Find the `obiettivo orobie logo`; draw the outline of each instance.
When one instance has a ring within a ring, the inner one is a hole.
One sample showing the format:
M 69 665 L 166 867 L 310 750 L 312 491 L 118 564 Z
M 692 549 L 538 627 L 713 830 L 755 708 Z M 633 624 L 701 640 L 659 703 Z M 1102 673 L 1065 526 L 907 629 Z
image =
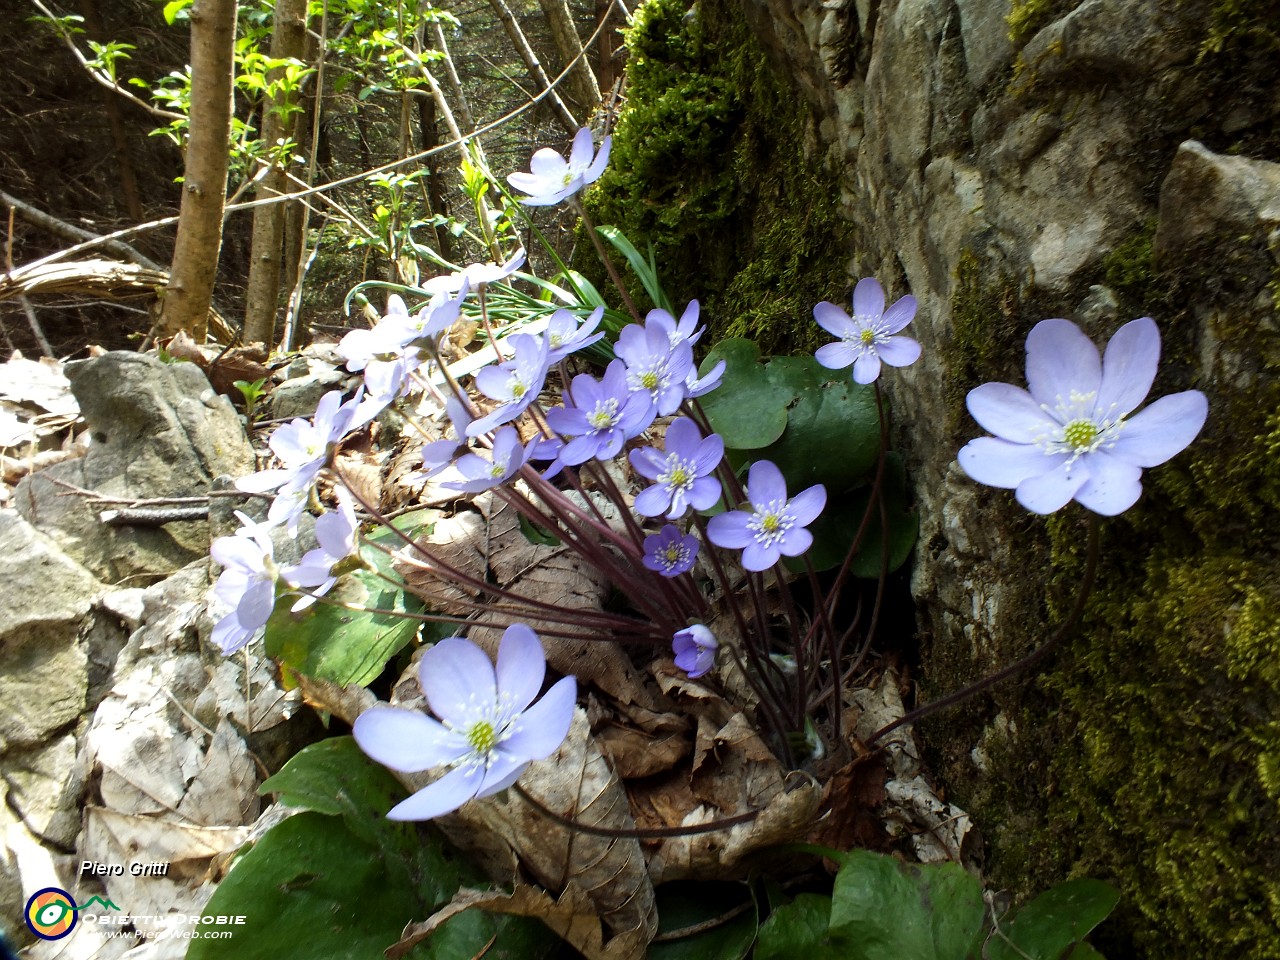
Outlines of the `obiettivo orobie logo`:
M 46 940 L 58 940 L 72 932 L 78 921 L 79 912 L 97 903 L 110 910 L 119 910 L 114 903 L 96 896 L 91 898 L 83 908 L 78 906 L 70 894 L 61 888 L 49 887 L 38 891 L 28 900 L 25 912 L 25 920 L 28 927 L 36 936 Z

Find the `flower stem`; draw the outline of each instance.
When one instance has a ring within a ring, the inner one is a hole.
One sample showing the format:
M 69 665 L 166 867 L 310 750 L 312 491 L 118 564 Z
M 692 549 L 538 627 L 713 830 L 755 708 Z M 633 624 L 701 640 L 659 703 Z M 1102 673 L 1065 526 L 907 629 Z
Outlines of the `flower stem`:
M 866 742 L 869 747 L 895 729 L 956 705 L 1016 674 L 1043 661 L 1078 624 L 1095 581 L 1099 556 L 1100 522 L 1097 514 L 1090 514 L 1086 552 L 1086 564 L 1075 601 L 1067 616 L 1051 636 L 1035 650 L 991 675 L 937 700 L 917 708 L 871 734 Z
M 611 280 L 618 291 L 628 311 L 637 323 L 643 323 L 641 315 L 625 286 L 619 273 L 603 243 L 594 224 L 581 203 L 575 200 L 573 204 Z

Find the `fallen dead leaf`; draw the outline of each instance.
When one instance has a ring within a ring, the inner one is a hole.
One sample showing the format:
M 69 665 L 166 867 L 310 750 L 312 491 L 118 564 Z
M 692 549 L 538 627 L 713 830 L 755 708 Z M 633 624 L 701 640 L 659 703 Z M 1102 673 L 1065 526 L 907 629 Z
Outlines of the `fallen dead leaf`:
M 446 920 L 468 909 L 481 909 L 498 913 L 539 918 L 588 960 L 643 960 L 652 934 L 639 929 L 617 933 L 606 942 L 599 917 L 589 896 L 575 883 L 570 882 L 557 901 L 541 888 L 523 884 L 516 886 L 512 893 L 460 889 L 452 901 L 423 923 L 409 925 L 399 942 L 388 949 L 386 955 L 393 960 L 403 956 L 425 939 Z

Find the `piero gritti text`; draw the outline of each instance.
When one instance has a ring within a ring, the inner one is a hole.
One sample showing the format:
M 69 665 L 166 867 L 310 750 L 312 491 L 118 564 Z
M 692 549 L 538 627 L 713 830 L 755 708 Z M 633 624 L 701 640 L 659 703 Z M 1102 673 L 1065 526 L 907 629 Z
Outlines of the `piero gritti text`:
M 137 877 L 166 877 L 170 866 L 169 862 L 160 861 L 150 862 L 133 862 L 126 864 L 111 864 L 93 861 L 81 861 L 78 872 L 80 878 L 95 877 L 122 876 L 126 874 Z

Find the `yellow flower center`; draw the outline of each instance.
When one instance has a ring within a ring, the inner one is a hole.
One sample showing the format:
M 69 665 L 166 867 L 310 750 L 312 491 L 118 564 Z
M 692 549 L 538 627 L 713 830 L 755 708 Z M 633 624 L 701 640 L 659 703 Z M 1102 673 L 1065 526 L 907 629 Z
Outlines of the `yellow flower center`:
M 1073 420 L 1065 425 L 1063 429 L 1063 437 L 1066 443 L 1079 452 L 1089 450 L 1098 436 L 1099 431 L 1097 426 L 1091 419 L 1082 418 Z
M 872 346 L 876 340 L 876 336 L 874 331 L 870 329 L 863 329 L 860 333 L 858 338 L 862 345 L 867 346 Z
M 467 740 L 477 754 L 486 755 L 494 750 L 498 742 L 498 738 L 492 722 L 486 720 L 479 720 L 470 727 L 466 734 Z

